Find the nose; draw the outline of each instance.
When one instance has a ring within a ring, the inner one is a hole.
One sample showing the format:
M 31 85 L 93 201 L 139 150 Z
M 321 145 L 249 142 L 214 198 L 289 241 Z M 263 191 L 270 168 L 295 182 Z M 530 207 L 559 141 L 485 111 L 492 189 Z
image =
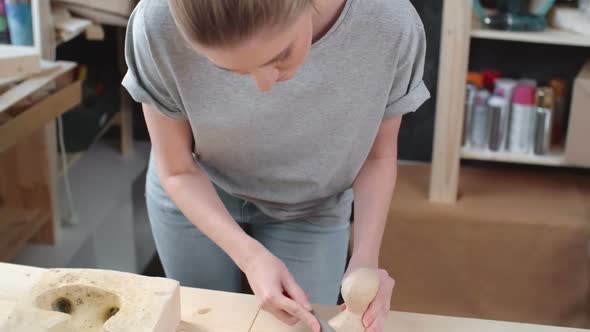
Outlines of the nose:
M 256 82 L 257 86 L 260 91 L 265 92 L 270 91 L 274 83 L 278 80 L 280 73 L 276 67 L 272 66 L 266 66 L 268 67 L 263 67 L 259 69 L 252 73 L 253 76 Z

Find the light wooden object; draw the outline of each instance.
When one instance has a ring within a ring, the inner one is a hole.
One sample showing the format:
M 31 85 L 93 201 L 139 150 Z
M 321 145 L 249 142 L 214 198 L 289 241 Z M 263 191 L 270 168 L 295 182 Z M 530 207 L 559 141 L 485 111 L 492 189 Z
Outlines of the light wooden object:
M 21 114 L 12 121 L 0 127 L 0 152 L 4 151 L 18 141 L 28 136 L 51 120 L 54 119 L 80 103 L 81 99 L 81 82 L 77 82 L 61 90 L 45 99 Z
M 436 112 L 435 135 L 432 162 L 432 172 L 430 190 L 430 200 L 437 202 L 452 203 L 456 201 L 458 186 L 460 158 L 460 150 L 463 127 L 463 121 L 465 93 L 465 80 L 468 65 L 470 38 L 470 30 L 472 14 L 472 5 L 470 0 L 445 0 L 444 5 L 439 74 Z
M 51 14 L 51 5 L 49 0 L 31 0 L 33 28 L 34 45 L 43 59 L 51 61 L 55 61 L 56 53 L 56 44 L 55 31 L 53 21 L 53 17 Z
M 132 153 L 133 149 L 133 107 L 134 103 L 131 97 L 127 91 L 123 86 L 119 86 L 121 99 L 120 114 L 121 138 L 121 150 L 124 156 Z M 117 34 L 117 39 L 119 47 L 118 54 L 118 66 L 121 73 L 127 72 L 128 68 L 124 57 L 125 31 L 124 29 L 118 29 Z
M 87 8 L 103 12 L 115 14 L 125 16 L 129 16 L 134 8 L 137 0 L 58 0 L 58 2 L 69 5 L 76 5 L 83 6 Z
M 300 323 L 294 326 L 287 326 L 271 315 L 259 309 L 259 304 L 252 296 L 187 288 L 180 288 L 181 306 L 181 322 L 178 328 L 165 331 L 188 332 L 306 332 L 310 331 L 307 327 Z M 587 330 L 512 323 L 508 322 L 493 321 L 397 312 L 391 312 L 386 321 L 385 332 L 470 332 L 474 331 L 483 332 L 582 332 Z M 26 298 L 32 289 L 42 280 L 47 270 L 31 267 L 0 263 L 0 321 L 8 316 L 8 312 L 13 312 L 20 299 Z M 336 306 L 314 306 L 316 313 L 323 319 L 328 319 L 338 314 L 339 310 Z M 140 297 L 149 297 L 149 291 L 144 294 L 139 294 Z M 134 329 L 128 331 L 141 332 L 146 330 Z M 119 284 L 122 280 L 115 280 Z M 156 280 L 150 278 L 146 280 Z
M 384 332 L 499 332 L 587 332 L 588 330 L 526 324 L 498 321 L 483 320 L 454 317 L 420 314 L 394 311 L 390 313 L 385 323 Z M 256 320 L 250 332 L 312 332 L 307 326 L 301 323 L 294 326 L 287 326 L 273 316 L 265 312 L 261 311 Z M 333 306 L 313 306 L 316 312 L 320 318 L 327 319 L 336 315 L 339 311 L 337 307 Z M 213 329 L 207 330 L 187 330 L 182 332 L 213 332 L 217 330 Z
M 215 291 L 189 288 L 182 288 L 181 293 L 181 304 L 182 322 L 177 332 L 205 332 L 209 331 L 230 332 L 248 332 L 252 326 L 260 310 L 260 303 L 256 297 L 252 295 L 248 295 Z
M 103 41 L 105 38 L 105 33 L 104 29 L 101 25 L 95 24 L 90 25 L 85 31 L 86 38 L 89 40 L 98 41 Z
M 328 323 L 336 332 L 364 332 L 365 328 L 362 321 L 364 314 L 371 303 L 375 298 L 380 286 L 380 281 L 378 275 L 373 271 L 369 269 L 358 269 L 350 274 L 347 278 L 343 280 L 341 293 L 347 306 L 347 309 L 330 320 Z
M 36 48 L 23 46 L 0 45 L 0 78 L 8 78 L 16 76 L 24 76 L 34 74 L 39 72 L 41 68 L 41 60 L 40 55 Z
M 107 331 L 112 332 L 136 331 L 157 332 L 176 331 L 180 321 L 180 288 L 178 282 L 162 278 L 149 278 L 127 273 L 99 270 L 73 269 L 52 269 L 41 272 L 37 271 L 33 282 L 29 283 L 29 289 L 21 290 L 19 298 L 4 299 L 4 306 L 10 302 L 14 302 L 9 318 L 0 324 L 6 331 L 23 332 L 76 332 L 80 331 L 97 332 Z M 18 268 L 2 263 L 0 270 L 13 270 Z M 14 272 L 7 277 L 21 279 L 24 275 Z M 20 280 L 8 280 L 8 283 L 16 284 Z
M 570 113 L 570 120 L 567 135 L 567 141 L 568 143 L 566 147 L 565 158 L 569 164 L 584 167 L 590 168 L 590 155 L 588 147 L 589 134 L 588 133 L 588 125 L 590 122 L 590 113 L 588 106 L 590 103 L 590 59 L 584 66 L 575 81 L 573 89 L 572 110 Z
M 34 76 L 24 81 L 20 84 L 10 89 L 0 96 L 0 113 L 5 111 L 14 106 L 18 103 L 24 100 L 32 94 L 50 85 L 61 76 L 70 72 L 75 68 L 76 64 L 69 62 L 59 62 L 57 67 L 47 69 L 42 75 Z

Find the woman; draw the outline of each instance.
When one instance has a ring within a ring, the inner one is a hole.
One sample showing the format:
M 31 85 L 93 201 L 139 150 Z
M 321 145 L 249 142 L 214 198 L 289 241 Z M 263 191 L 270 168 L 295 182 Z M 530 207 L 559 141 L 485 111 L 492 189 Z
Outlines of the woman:
M 126 44 L 126 54 L 129 70 L 122 84 L 142 106 L 153 146 L 146 187 L 146 199 L 157 248 L 167 275 L 187 286 L 240 292 L 242 271 L 266 310 L 289 325 L 301 320 L 318 332 L 320 326 L 310 311 L 310 302 L 336 304 L 346 263 L 353 193 L 355 202 L 354 248 L 346 273 L 361 267 L 374 268 L 381 277 L 381 290 L 363 318 L 368 331 L 381 331 L 388 311 L 394 282 L 387 272 L 378 269 L 378 255 L 396 176 L 397 138 L 402 115 L 414 111 L 430 96 L 422 80 L 425 50 L 423 25 L 409 0 L 168 0 L 142 0 L 131 17 Z

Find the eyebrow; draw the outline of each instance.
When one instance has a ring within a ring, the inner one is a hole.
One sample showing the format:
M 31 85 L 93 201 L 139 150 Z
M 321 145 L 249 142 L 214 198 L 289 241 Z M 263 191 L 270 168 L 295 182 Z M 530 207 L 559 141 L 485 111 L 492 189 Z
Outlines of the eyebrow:
M 281 59 L 288 57 L 291 53 L 293 44 L 290 44 L 280 53 L 271 60 L 260 66 L 266 66 Z M 213 63 L 212 64 L 219 69 L 230 72 L 234 72 L 237 70 L 234 70 L 219 66 Z

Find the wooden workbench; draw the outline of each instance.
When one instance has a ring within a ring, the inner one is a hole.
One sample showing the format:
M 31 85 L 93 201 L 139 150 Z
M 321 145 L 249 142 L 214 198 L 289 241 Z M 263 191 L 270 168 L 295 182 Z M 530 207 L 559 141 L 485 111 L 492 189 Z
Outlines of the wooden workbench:
M 75 79 L 76 64 L 71 62 L 45 62 L 41 72 L 26 78 L 21 78 L 0 87 L 0 171 L 0 237 L 0 261 L 10 261 L 23 246 L 30 241 L 43 244 L 53 244 L 57 242 L 58 236 L 59 216 L 56 197 L 57 185 L 56 171 L 57 165 L 56 132 L 52 122 L 57 118 L 81 102 L 81 82 Z
M 258 299 L 251 295 L 247 295 L 189 288 L 181 288 L 181 313 L 182 321 L 176 332 L 308 332 L 307 328 L 301 324 L 291 327 L 285 325 L 269 314 L 260 310 Z M 439 316 L 399 312 L 391 312 L 386 327 L 386 332 L 473 332 L 570 332 L 587 330 L 554 327 L 472 319 Z M 26 294 L 45 269 L 0 263 L 0 301 L 16 301 Z M 316 306 L 316 310 L 319 316 L 325 319 L 331 318 L 338 312 L 338 308 L 334 306 Z M 0 307 L 0 319 L 4 313 Z

